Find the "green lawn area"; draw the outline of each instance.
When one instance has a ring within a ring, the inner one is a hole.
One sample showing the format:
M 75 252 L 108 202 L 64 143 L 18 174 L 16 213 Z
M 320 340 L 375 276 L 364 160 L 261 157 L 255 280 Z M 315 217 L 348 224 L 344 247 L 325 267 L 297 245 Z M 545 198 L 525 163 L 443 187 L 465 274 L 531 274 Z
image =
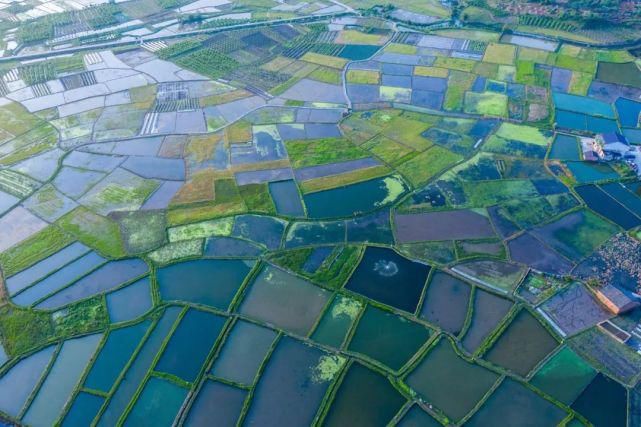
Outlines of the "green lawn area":
M 411 148 L 393 140 L 383 135 L 379 135 L 362 145 L 361 147 L 368 150 L 373 154 L 389 164 L 394 165 L 403 162 L 409 156 L 416 152 Z
M 515 78 L 518 83 L 537 86 L 546 86 L 550 75 L 543 70 L 536 67 L 536 62 L 533 60 L 517 60 L 516 65 L 516 71 Z
M 0 129 L 14 136 L 20 135 L 34 128 L 41 120 L 37 116 L 30 114 L 20 103 L 11 103 L 0 108 Z
M 431 127 L 431 124 L 411 119 L 403 115 L 392 119 L 382 132 L 382 134 L 406 146 L 419 151 L 422 151 L 432 146 L 432 142 L 420 135 L 426 130 Z
M 377 45 L 381 44 L 384 39 L 381 35 L 373 34 L 368 34 L 360 31 L 354 30 L 344 30 L 338 33 L 335 43 L 347 44 L 370 45 Z
M 313 140 L 292 140 L 285 143 L 290 160 L 294 168 L 299 168 L 342 161 L 350 160 L 367 157 L 368 153 L 348 140 L 343 138 L 324 138 Z
M 577 71 L 573 71 L 571 81 L 570 79 L 569 93 L 577 95 L 586 96 L 593 79 L 593 75 L 589 73 L 585 73 Z
M 471 114 L 476 114 L 486 116 L 507 117 L 508 113 L 508 99 L 506 95 L 493 92 L 484 92 L 480 93 L 474 92 L 465 92 L 465 103 L 464 112 Z
M 472 60 L 461 58 L 457 58 L 438 56 L 435 61 L 434 64 L 435 67 L 445 68 L 460 71 L 471 72 L 474 68 L 477 62 Z
M 380 165 L 367 168 L 363 168 L 340 174 L 317 178 L 312 179 L 302 182 L 300 186 L 301 190 L 304 194 L 331 189 L 365 181 L 382 176 L 387 175 L 391 172 L 390 168 L 384 165 Z
M 529 126 L 515 124 L 505 122 L 507 123 L 502 123 L 496 133 L 499 136 L 505 139 L 512 140 L 516 140 L 542 146 L 546 146 L 549 139 L 537 128 Z
M 3 338 L 3 345 L 6 352 L 11 356 L 19 355 L 44 345 L 55 340 L 64 339 L 103 329 L 109 325 L 109 318 L 103 296 L 98 296 L 93 298 L 74 304 L 54 316 L 49 312 L 15 307 L 11 305 L 6 305 L 0 308 L 0 332 Z
M 490 43 L 486 49 L 483 59 L 483 61 L 498 64 L 513 65 L 516 53 L 516 46 L 504 44 L 496 43 Z
M 397 167 L 398 171 L 415 187 L 422 185 L 448 167 L 463 159 L 461 156 L 439 146 L 434 146 Z
M 438 77 L 443 78 L 447 78 L 449 74 L 449 70 L 446 68 L 433 67 L 425 66 L 415 66 L 414 71 L 414 75 L 419 76 Z
M 333 68 L 323 67 L 319 67 L 308 75 L 309 78 L 319 81 L 332 84 L 341 84 L 342 75 L 341 71 Z
M 325 66 L 333 68 L 342 69 L 346 65 L 348 61 L 344 59 L 336 57 L 314 53 L 315 52 L 308 52 L 300 58 L 303 62 L 304 61 L 318 65 Z
M 385 52 L 396 53 L 402 54 L 413 55 L 417 53 L 417 48 L 416 46 L 398 43 L 391 43 L 384 48 Z
M 275 213 L 275 207 L 270 195 L 267 182 L 260 184 L 250 184 L 238 187 L 239 192 L 247 207 L 248 211 L 253 212 L 257 212 L 271 214 Z
M 72 242 L 73 238 L 56 226 L 49 226 L 36 234 L 17 245 L 0 254 L 0 262 L 5 278 L 18 272 L 55 253 Z
M 98 215 L 83 207 L 78 207 L 61 218 L 56 222 L 60 227 L 83 243 L 95 249 L 103 255 L 116 258 L 125 256 L 124 247 L 118 224 L 109 218 Z
M 518 53 L 518 59 L 525 61 L 532 61 L 537 63 L 546 64 L 549 56 L 549 52 L 538 49 L 531 48 L 525 47 L 520 47 Z
M 587 59 L 583 59 L 568 55 L 556 55 L 555 65 L 558 67 L 565 68 L 576 71 L 587 73 L 592 75 L 596 72 L 597 66 L 597 62 L 593 60 Z
M 486 207 L 516 199 L 530 198 L 535 197 L 539 194 L 530 180 L 506 180 L 501 180 L 463 182 L 463 187 L 468 200 L 467 204 L 471 207 Z
M 348 70 L 346 77 L 348 83 L 357 84 L 379 84 L 380 78 L 380 74 L 378 71 L 368 70 Z
M 476 75 L 457 71 L 453 71 L 450 75 L 444 101 L 443 108 L 447 111 L 461 111 L 463 108 L 463 104 L 465 96 L 465 92 L 470 89 L 476 78 Z

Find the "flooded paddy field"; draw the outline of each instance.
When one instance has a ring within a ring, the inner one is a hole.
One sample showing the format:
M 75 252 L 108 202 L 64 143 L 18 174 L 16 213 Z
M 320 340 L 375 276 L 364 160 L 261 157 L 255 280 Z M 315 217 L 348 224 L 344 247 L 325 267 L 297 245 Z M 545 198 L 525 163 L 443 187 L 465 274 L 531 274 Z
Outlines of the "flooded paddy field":
M 157 1 L 135 0 L 110 6 L 139 14 L 148 7 L 161 17 L 201 12 L 212 33 L 78 53 L 31 62 L 6 60 L 0 74 L 0 408 L 0 421 L 9 425 L 144 425 L 405 426 L 635 425 L 639 413 L 640 331 L 641 311 L 634 303 L 641 288 L 641 185 L 632 165 L 641 139 L 638 61 L 626 51 L 590 48 L 518 35 L 456 29 L 409 32 L 377 16 L 328 16 L 344 7 L 323 2 L 179 2 L 162 8 Z M 317 22 L 262 25 L 267 16 L 324 15 Z M 174 32 L 195 24 L 177 20 L 158 28 L 141 25 L 137 30 Z M 626 151 L 618 157 L 598 144 L 614 137 Z M 414 11 L 397 9 L 393 14 L 414 19 Z M 223 22 L 252 24 L 218 29 Z M 599 159 L 599 146 L 611 154 Z

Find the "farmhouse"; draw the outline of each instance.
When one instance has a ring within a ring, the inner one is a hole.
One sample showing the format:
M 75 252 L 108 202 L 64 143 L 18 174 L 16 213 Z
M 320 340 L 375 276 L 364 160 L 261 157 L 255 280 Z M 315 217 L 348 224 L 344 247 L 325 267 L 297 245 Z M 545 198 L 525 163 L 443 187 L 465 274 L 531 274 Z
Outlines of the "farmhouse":
M 613 285 L 607 285 L 600 288 L 595 289 L 595 293 L 600 302 L 605 305 L 608 310 L 617 315 L 630 311 L 640 305 L 637 297 L 632 293 L 619 288 Z
M 598 134 L 595 140 L 601 149 L 599 150 L 606 159 L 621 159 L 632 149 L 624 136 L 616 132 Z

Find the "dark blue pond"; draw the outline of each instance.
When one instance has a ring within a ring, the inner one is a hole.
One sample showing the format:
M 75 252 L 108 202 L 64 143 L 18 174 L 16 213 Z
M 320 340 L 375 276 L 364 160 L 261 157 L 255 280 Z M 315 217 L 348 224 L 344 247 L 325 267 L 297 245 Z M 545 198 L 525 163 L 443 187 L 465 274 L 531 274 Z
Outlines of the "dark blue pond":
M 393 307 L 413 313 L 416 309 L 431 267 L 427 265 L 411 261 L 401 256 L 391 249 L 375 247 L 367 247 L 360 263 L 347 283 L 346 288 Z
M 363 60 L 368 58 L 375 54 L 380 48 L 380 46 L 364 45 L 346 45 L 340 53 L 339 57 L 351 60 Z
M 155 368 L 158 372 L 164 372 L 175 375 L 190 383 L 195 380 L 219 335 L 225 323 L 226 318 L 215 314 L 194 309 L 190 309 L 184 316 L 168 342 L 166 347 Z
M 227 310 L 238 290 L 253 266 L 254 261 L 224 259 L 218 260 L 195 260 L 174 264 L 157 270 L 157 279 L 161 298 L 168 301 L 176 300 L 208 305 L 223 310 Z
M 300 197 L 296 183 L 292 180 L 286 180 L 288 181 L 269 182 L 269 190 L 275 205 L 278 213 L 282 215 L 298 217 L 304 216 L 304 209 Z
M 304 198 L 310 218 L 323 218 L 351 216 L 355 214 L 371 211 L 379 207 L 384 206 L 395 201 L 407 191 L 407 187 L 400 179 L 393 177 L 382 177 L 363 182 L 329 190 L 321 191 L 305 195 Z
M 587 185 L 574 188 L 576 191 L 589 207 L 591 209 L 622 227 L 628 229 L 641 225 L 641 219 L 625 208 L 620 204 L 595 185 Z
M 639 123 L 639 116 L 641 113 L 641 102 L 639 102 L 624 98 L 618 98 L 615 103 L 615 107 L 618 113 L 620 122 L 623 127 L 637 127 Z
M 549 155 L 549 159 L 566 160 L 580 160 L 579 146 L 577 138 L 571 135 L 557 134 L 553 142 Z

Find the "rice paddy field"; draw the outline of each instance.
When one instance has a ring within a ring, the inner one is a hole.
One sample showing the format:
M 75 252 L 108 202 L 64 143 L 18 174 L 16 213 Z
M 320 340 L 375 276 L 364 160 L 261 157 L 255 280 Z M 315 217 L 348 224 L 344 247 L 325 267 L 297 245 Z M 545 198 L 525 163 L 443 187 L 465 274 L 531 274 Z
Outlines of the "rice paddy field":
M 9 64 L 0 77 L 0 420 L 3 425 L 49 426 L 175 425 L 360 426 L 636 426 L 641 424 L 641 308 L 619 316 L 595 297 L 602 286 L 614 284 L 627 292 L 641 291 L 641 185 L 627 162 L 594 162 L 585 156 L 585 139 L 604 133 L 641 134 L 639 61 L 626 51 L 608 51 L 483 31 L 405 32 L 385 20 L 348 16 L 307 24 L 256 25 L 175 40 L 156 50 L 138 46 L 78 54 L 75 60 Z M 411 2 L 402 14 L 445 13 L 439 2 Z M 269 1 L 240 2 L 264 11 L 278 6 Z M 281 13 L 295 4 L 278 3 Z M 178 1 L 164 8 L 188 7 Z

